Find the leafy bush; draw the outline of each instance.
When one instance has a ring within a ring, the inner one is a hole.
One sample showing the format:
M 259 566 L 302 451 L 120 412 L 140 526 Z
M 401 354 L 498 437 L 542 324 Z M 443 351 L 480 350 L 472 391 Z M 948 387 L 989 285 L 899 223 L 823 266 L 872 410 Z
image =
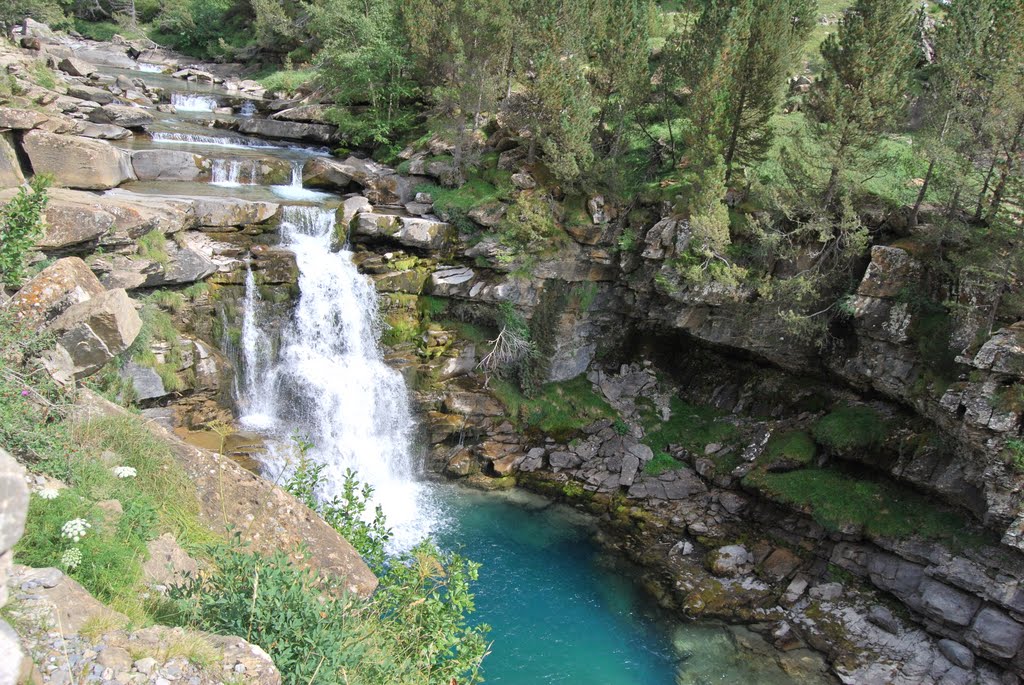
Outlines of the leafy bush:
M 509 209 L 501 225 L 500 239 L 503 244 L 518 251 L 525 251 L 532 248 L 538 251 L 549 249 L 553 243 L 561 242 L 565 235 L 556 224 L 549 199 L 540 193 L 524 193 L 519 195 L 514 203 Z
M 283 551 L 269 557 L 250 554 L 234 545 L 215 545 L 210 549 L 213 571 L 170 590 L 185 622 L 208 631 L 242 636 L 268 650 L 287 684 L 304 685 L 320 678 L 323 683 L 426 685 L 451 682 L 480 683 L 479 667 L 487 652 L 486 625 L 471 626 L 465 617 L 475 609 L 470 584 L 477 578 L 478 566 L 456 554 L 441 551 L 430 541 L 423 542 L 407 553 L 389 558 L 384 550 L 390 535 L 379 507 L 370 521 L 364 517 L 373 490 L 359 483 L 352 472 L 346 473 L 342 496 L 326 500 L 316 497 L 322 486 L 322 467 L 305 458 L 309 444 L 298 439 L 302 459 L 286 487 L 348 539 L 377 572 L 381 583 L 371 599 L 350 596 L 337 579 L 316 577 L 311 571 L 293 566 Z
M 872 408 L 865 406 L 846 406 L 835 410 L 818 421 L 812 429 L 813 436 L 818 443 L 837 452 L 844 452 L 857 449 L 867 449 L 878 446 L 887 437 L 888 429 L 883 419 Z
M 17 193 L 0 211 L 0 279 L 4 285 L 15 287 L 19 285 L 24 275 L 26 254 L 43 234 L 43 216 L 48 200 L 47 190 L 50 182 L 46 175 L 36 175 L 28 186 L 22 186 Z
M 317 71 L 313 69 L 305 70 L 278 70 L 258 78 L 259 83 L 270 92 L 278 92 L 283 91 L 289 93 L 294 93 L 302 86 L 313 81 L 317 75 Z

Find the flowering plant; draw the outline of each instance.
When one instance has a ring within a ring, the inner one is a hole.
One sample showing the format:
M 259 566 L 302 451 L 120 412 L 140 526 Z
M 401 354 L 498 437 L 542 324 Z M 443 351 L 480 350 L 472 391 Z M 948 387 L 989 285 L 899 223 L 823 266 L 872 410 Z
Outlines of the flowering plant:
M 70 548 L 64 552 L 61 558 L 61 564 L 69 570 L 72 570 L 80 564 L 82 560 L 82 552 L 77 548 Z
M 115 476 L 119 478 L 133 478 L 137 476 L 137 471 L 134 467 L 126 466 L 117 466 L 112 469 Z
M 42 499 L 47 500 L 51 500 L 56 499 L 59 495 L 59 490 L 55 488 L 51 487 L 44 487 L 37 490 L 37 495 Z
M 62 536 L 76 543 L 85 537 L 87 530 L 92 527 L 89 522 L 81 518 L 75 518 L 64 523 L 61 530 Z

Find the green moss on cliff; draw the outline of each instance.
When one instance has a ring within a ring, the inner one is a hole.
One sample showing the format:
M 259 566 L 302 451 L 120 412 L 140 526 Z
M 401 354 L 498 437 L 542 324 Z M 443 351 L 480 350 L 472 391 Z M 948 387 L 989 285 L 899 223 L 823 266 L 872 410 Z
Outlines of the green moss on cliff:
M 571 380 L 543 385 L 535 396 L 528 398 L 513 383 L 497 378 L 491 380 L 490 387 L 494 394 L 507 408 L 509 417 L 518 422 L 522 427 L 536 430 L 559 441 L 566 441 L 586 426 L 601 419 L 616 419 L 617 415 L 604 399 L 595 392 L 587 379 L 581 376 Z
M 810 435 L 803 431 L 789 431 L 773 435 L 766 447 L 766 453 L 769 459 L 774 463 L 782 461 L 795 465 L 809 465 L 814 459 L 817 447 Z
M 943 541 L 956 546 L 974 546 L 986 542 L 985 536 L 972 532 L 966 519 L 960 514 L 937 506 L 925 496 L 892 483 L 857 478 L 832 468 L 809 468 L 782 473 L 769 473 L 759 468 L 744 477 L 743 485 L 775 501 L 803 510 L 828 530 L 849 532 L 862 530 L 866 535 L 896 538 L 918 537 Z
M 818 421 L 812 429 L 815 440 L 820 444 L 836 452 L 846 452 L 851 450 L 875 448 L 884 441 L 888 433 L 888 427 L 882 417 L 872 408 L 865 406 L 845 406 L 836 409 Z
M 646 433 L 643 442 L 653 449 L 655 454 L 666 451 L 670 445 L 678 445 L 698 454 L 703 454 L 706 446 L 713 443 L 728 444 L 737 438 L 737 428 L 726 421 L 721 413 L 711 407 L 690 404 L 675 396 L 670 403 L 671 415 L 667 421 L 662 421 L 658 412 L 649 402 L 640 408 L 641 421 Z

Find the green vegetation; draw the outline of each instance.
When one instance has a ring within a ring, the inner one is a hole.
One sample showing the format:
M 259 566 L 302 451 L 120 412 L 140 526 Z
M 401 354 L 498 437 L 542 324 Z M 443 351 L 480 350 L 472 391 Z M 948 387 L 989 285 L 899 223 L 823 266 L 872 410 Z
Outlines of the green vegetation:
M 666 452 L 662 451 L 657 451 L 654 456 L 644 467 L 644 472 L 649 475 L 657 476 L 667 472 L 685 467 L 685 464 L 677 460 Z
M 455 554 L 440 551 L 430 540 L 397 557 L 386 557 L 385 544 L 391 535 L 379 507 L 370 522 L 364 516 L 373 489 L 358 483 L 351 472 L 346 474 L 341 496 L 328 500 L 318 499 L 315 494 L 322 486 L 322 467 L 305 459 L 307 444 L 300 440 L 300 465 L 286 487 L 350 540 L 378 574 L 380 583 L 372 598 L 363 599 L 350 595 L 340 583 L 294 566 L 283 552 L 268 556 L 253 555 L 235 544 L 211 547 L 212 572 L 172 589 L 182 621 L 204 630 L 230 635 L 241 635 L 266 649 L 288 684 L 301 685 L 322 677 L 326 682 L 361 684 L 429 685 L 452 682 L 481 683 L 480 665 L 487 652 L 487 625 L 470 625 L 466 617 L 475 609 L 470 583 L 476 580 L 479 566 Z
M 810 435 L 803 431 L 790 431 L 776 434 L 771 437 L 766 447 L 766 454 L 771 465 L 784 464 L 789 467 L 808 466 L 813 462 L 816 452 L 816 446 Z
M 1024 440 L 1016 439 L 1006 441 L 1006 450 L 1010 462 L 1018 473 L 1024 473 Z
M 839 453 L 878 447 L 888 435 L 888 427 L 882 417 L 872 408 L 865 406 L 845 406 L 834 410 L 818 421 L 811 430 L 816 441 L 827 448 Z
M 434 198 L 434 210 L 463 230 L 476 231 L 478 227 L 468 217 L 468 212 L 479 206 L 509 198 L 511 193 L 508 187 L 499 187 L 477 175 L 471 175 L 467 182 L 457 188 L 448 188 L 432 184 L 417 186 L 417 192 L 429 193 Z
M 973 533 L 961 515 L 938 507 L 931 499 L 896 485 L 856 478 L 830 468 L 809 468 L 782 473 L 768 473 L 757 469 L 744 478 L 743 485 L 756 489 L 771 499 L 806 510 L 821 525 L 832 531 L 861 529 L 869 535 L 898 538 L 922 537 L 960 546 L 974 546 L 988 541 L 981 535 Z
M 165 267 L 169 262 L 169 257 L 166 246 L 167 240 L 162 231 L 155 229 L 137 239 L 138 253 L 140 257 L 153 261 Z
M 603 398 L 594 391 L 589 380 L 581 376 L 568 381 L 543 385 L 535 396 L 527 397 L 511 382 L 498 378 L 491 378 L 490 386 L 494 394 L 505 405 L 509 417 L 527 429 L 534 429 L 559 441 L 567 441 L 587 425 L 602 419 L 616 419 L 616 414 Z
M 265 88 L 272 92 L 279 92 L 294 93 L 299 90 L 302 86 L 312 83 L 316 78 L 317 72 L 311 68 L 304 70 L 278 70 L 258 78 L 259 83 Z
M 178 292 L 166 291 L 155 291 L 146 300 L 139 313 L 143 324 L 138 335 L 124 356 L 140 365 L 154 369 L 160 377 L 165 389 L 169 392 L 177 392 L 184 389 L 187 384 L 178 372 L 183 365 L 185 351 L 181 342 L 181 338 L 172 316 L 165 309 L 179 312 L 184 305 L 184 295 Z M 152 350 L 154 342 L 165 343 L 166 349 L 161 360 Z
M 25 259 L 28 252 L 42 235 L 44 229 L 43 216 L 48 200 L 47 190 L 50 180 L 44 175 L 35 176 L 29 185 L 20 187 L 17 193 L 0 211 L 0 284 L 13 287 L 20 285 L 25 271 Z
M 191 484 L 166 443 L 157 440 L 136 416 L 93 419 L 86 422 L 74 422 L 66 415 L 73 396 L 55 385 L 41 369 L 23 366 L 24 360 L 46 348 L 52 341 L 10 319 L 8 313 L 0 317 L 0 444 L 34 472 L 58 479 L 69 486 L 64 489 L 38 492 L 31 497 L 25 535 L 14 550 L 20 564 L 61 567 L 93 594 L 139 623 L 150 621 L 153 608 L 142 599 L 141 568 L 147 541 L 166 531 L 174 533 L 186 549 L 211 540 L 211 534 L 198 523 L 198 504 Z M 82 536 L 75 541 L 65 526 L 76 519 L 82 519 Z M 123 511 L 119 516 L 98 503 L 117 499 Z
M 670 445 L 678 445 L 696 454 L 703 455 L 707 444 L 717 443 L 725 445 L 736 439 L 737 435 L 736 427 L 723 419 L 721 413 L 710 407 L 690 404 L 677 397 L 673 397 L 670 402 L 671 415 L 667 421 L 662 421 L 659 413 L 650 403 L 640 407 L 641 420 L 645 430 L 644 443 L 651 447 L 657 458 L 658 454 L 666 451 Z

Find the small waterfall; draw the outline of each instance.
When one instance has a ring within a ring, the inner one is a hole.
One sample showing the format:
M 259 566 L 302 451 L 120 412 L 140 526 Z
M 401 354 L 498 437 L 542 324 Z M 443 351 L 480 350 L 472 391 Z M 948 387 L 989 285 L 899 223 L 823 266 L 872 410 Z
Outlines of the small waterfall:
M 331 252 L 335 212 L 316 207 L 287 206 L 282 209 L 282 242 L 295 253 L 299 270 L 300 297 L 290 321 L 282 331 L 280 349 L 275 359 L 260 323 L 260 303 L 251 272 L 247 274 L 244 318 L 241 338 L 244 384 L 239 404 L 243 409 L 242 424 L 281 436 L 277 445 L 270 445 L 272 471 L 288 470 L 289 436 L 296 431 L 314 443 L 309 456 L 326 465 L 327 497 L 338 495 L 346 468 L 355 469 L 361 480 L 375 487 L 374 501 L 383 507 L 398 547 L 409 547 L 431 531 L 436 516 L 421 484 L 415 480 L 411 460 L 411 433 L 413 422 L 403 377 L 384 363 L 378 345 L 377 298 L 373 283 L 358 272 L 348 251 Z
M 227 159 L 215 159 L 211 171 L 211 184 L 227 187 L 236 187 L 242 185 L 257 185 L 257 179 L 259 175 L 259 163 L 255 160 Z
M 162 65 L 142 62 L 136 62 L 136 69 L 139 71 L 149 73 L 162 73 L 167 67 Z
M 255 138 L 248 138 L 240 136 L 221 136 L 161 131 L 152 132 L 152 142 L 185 145 L 197 145 L 226 148 L 241 149 L 259 149 L 286 150 L 311 156 L 330 154 L 326 148 L 314 148 L 283 144 L 276 144 Z
M 171 97 L 171 103 L 177 110 L 191 112 L 212 112 L 218 105 L 217 100 L 211 96 L 181 93 L 174 93 Z
M 251 117 L 255 115 L 257 111 L 255 105 L 252 101 L 246 100 L 242 105 L 238 113 L 239 116 L 244 117 Z
M 291 163 L 291 176 L 289 185 L 277 185 L 271 186 L 272 191 L 277 195 L 288 200 L 299 201 L 322 201 L 333 196 L 329 193 L 322 192 L 303 188 L 303 176 L 304 160 L 293 160 Z

